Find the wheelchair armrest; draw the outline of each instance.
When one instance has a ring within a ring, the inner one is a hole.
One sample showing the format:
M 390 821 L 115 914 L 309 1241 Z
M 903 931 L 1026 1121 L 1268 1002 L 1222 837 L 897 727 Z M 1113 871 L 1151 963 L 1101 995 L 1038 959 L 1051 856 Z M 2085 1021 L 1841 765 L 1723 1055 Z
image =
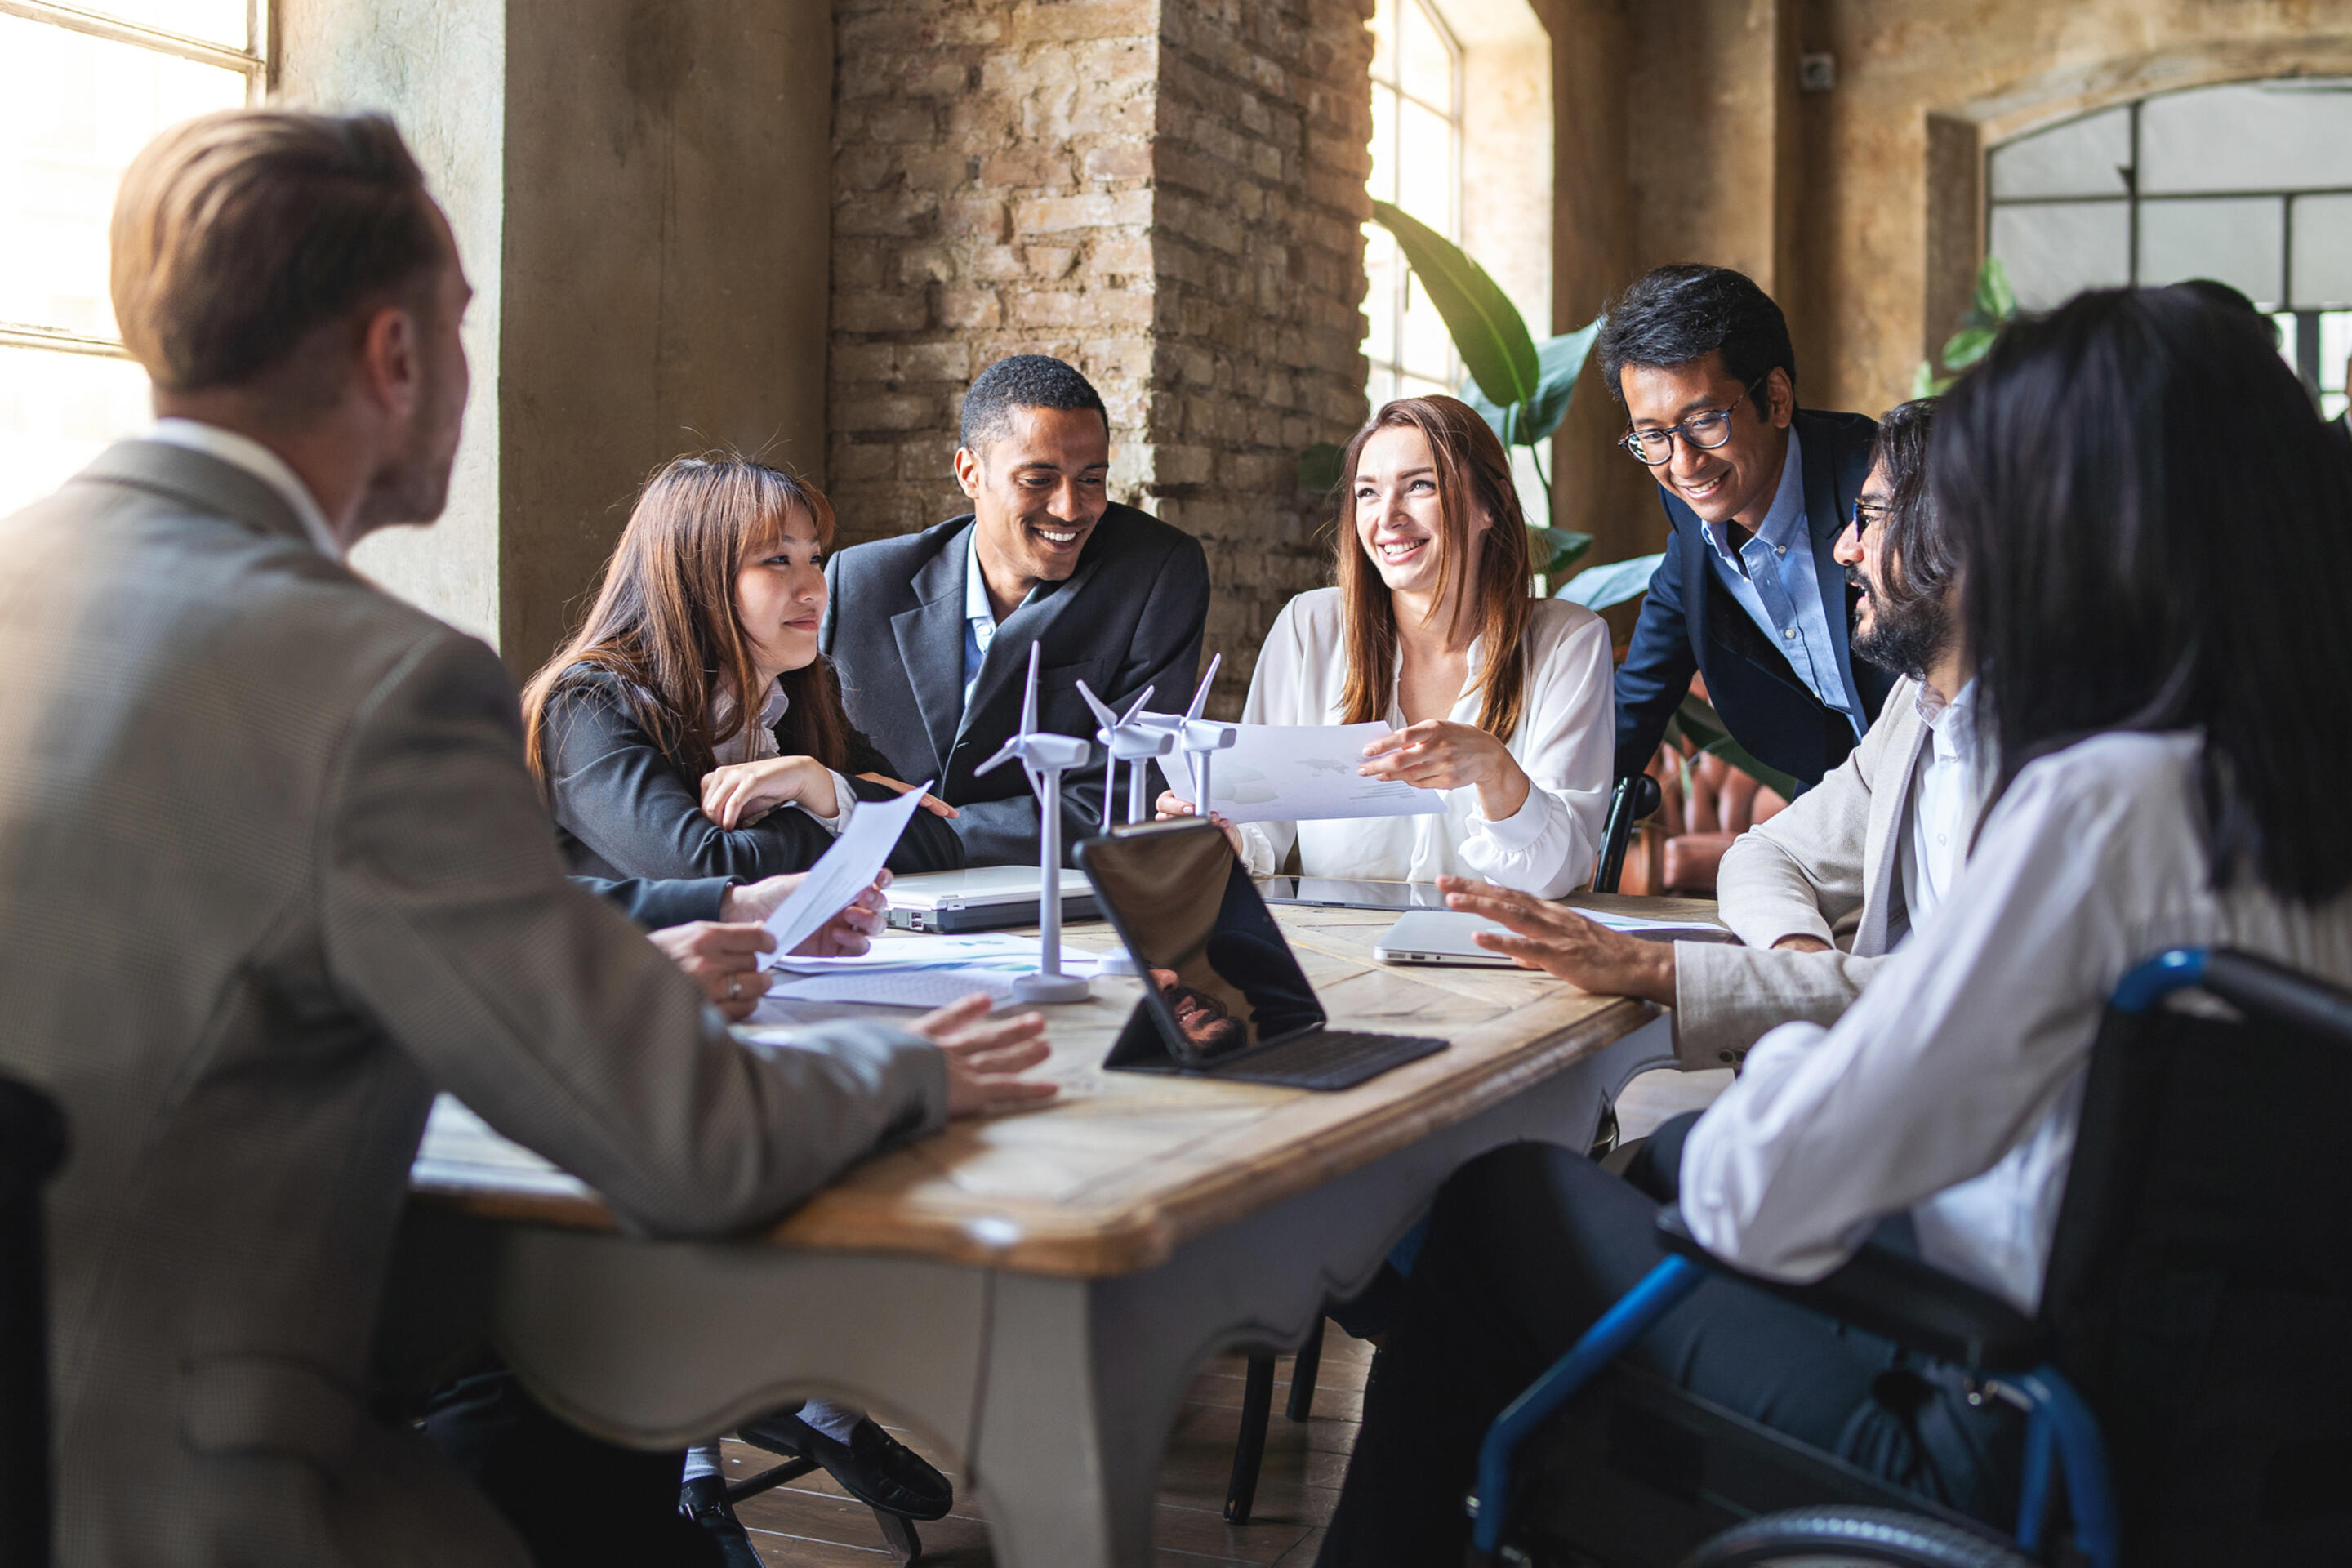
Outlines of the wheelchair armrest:
M 1799 1286 L 1743 1272 L 1710 1255 L 1692 1236 L 1676 1205 L 1661 1209 L 1656 1226 L 1661 1244 L 1670 1251 L 1748 1285 L 1943 1360 L 1980 1371 L 2022 1373 L 2048 1359 L 2040 1326 L 2005 1301 L 1906 1254 L 1867 1243 L 1843 1266 L 1820 1280 Z

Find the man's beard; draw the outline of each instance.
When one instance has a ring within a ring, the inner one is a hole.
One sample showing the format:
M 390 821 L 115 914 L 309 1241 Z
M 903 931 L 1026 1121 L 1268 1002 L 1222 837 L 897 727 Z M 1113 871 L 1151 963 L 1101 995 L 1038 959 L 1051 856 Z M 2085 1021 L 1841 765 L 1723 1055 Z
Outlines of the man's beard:
M 1952 614 L 1942 596 L 1922 597 L 1895 609 L 1885 596 L 1875 592 L 1856 568 L 1848 568 L 1848 579 L 1864 591 L 1873 611 L 1869 631 L 1855 630 L 1851 644 L 1853 654 L 1894 673 L 1921 679 L 1949 647 L 1953 639 Z

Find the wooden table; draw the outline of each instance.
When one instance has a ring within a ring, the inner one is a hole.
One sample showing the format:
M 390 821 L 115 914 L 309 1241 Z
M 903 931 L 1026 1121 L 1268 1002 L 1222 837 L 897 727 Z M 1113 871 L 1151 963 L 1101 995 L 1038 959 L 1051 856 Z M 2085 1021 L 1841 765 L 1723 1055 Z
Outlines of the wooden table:
M 1204 1358 L 1225 1347 L 1295 1348 L 1331 1301 L 1361 1290 L 1448 1173 L 1486 1149 L 1528 1137 L 1585 1146 L 1602 1102 L 1636 1072 L 1672 1061 L 1667 1017 L 1646 1003 L 1588 996 L 1542 975 L 1460 968 L 1389 968 L 1370 958 L 1389 914 L 1280 907 L 1276 913 L 1337 1026 L 1447 1037 L 1452 1047 L 1340 1093 L 1101 1071 L 1099 1064 L 1139 993 L 1136 981 L 1097 979 L 1094 1002 L 1050 1010 L 1051 1074 L 1064 1094 L 1045 1109 L 956 1124 L 929 1140 L 866 1163 L 760 1237 L 724 1243 L 654 1243 L 622 1237 L 596 1196 L 450 1106 L 436 1116 L 413 1174 L 415 1194 L 392 1300 L 419 1335 L 472 1312 L 536 1395 L 584 1429 L 645 1447 L 699 1441 L 795 1397 L 820 1394 L 888 1409 L 959 1455 L 990 1519 L 998 1563 L 1015 1568 L 1146 1563 L 1155 1477 L 1183 1387 Z M 1579 901 L 1674 919 L 1712 917 L 1705 901 L 1591 898 Z M 1070 930 L 1072 946 L 1108 945 L 1106 927 Z

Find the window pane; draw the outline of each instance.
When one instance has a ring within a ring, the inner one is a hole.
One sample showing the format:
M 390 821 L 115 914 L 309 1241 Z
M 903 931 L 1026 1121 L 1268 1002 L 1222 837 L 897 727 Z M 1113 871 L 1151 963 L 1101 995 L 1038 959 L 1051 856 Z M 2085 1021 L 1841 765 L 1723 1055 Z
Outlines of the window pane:
M 2319 384 L 2323 391 L 2340 393 L 2347 387 L 2347 361 L 2352 361 L 2352 310 L 2333 310 L 2323 313 L 2320 321 L 2320 362 L 2317 367 Z
M 1435 382 L 1440 392 L 1450 389 L 1454 369 L 1451 336 L 1417 276 L 1409 275 L 1403 325 L 1401 367 L 1409 374 Z
M 2126 107 L 2106 110 L 2018 138 L 1995 149 L 1989 157 L 1991 195 L 1996 200 L 2022 196 L 2123 195 L 2128 188 L 2120 171 L 2130 163 L 2129 110 Z
M 1398 205 L 1431 227 L 1452 237 L 1454 233 L 1453 196 L 1455 164 L 1453 143 L 1453 128 L 1446 120 L 1408 100 L 1399 104 L 1398 159 L 1400 181 Z
M 2123 202 L 2074 205 L 2063 204 L 1994 207 L 1990 223 L 1990 250 L 2003 261 L 2021 304 L 2027 309 L 2048 310 L 2084 289 L 2118 285 L 2129 282 L 2128 208 Z
M 1374 199 L 1397 201 L 1396 121 L 1399 100 L 1392 89 L 1376 85 L 1372 91 L 1372 135 L 1370 144 L 1372 168 L 1367 186 Z
M 11 16 L 0 16 L 0 318 L 108 338 L 116 334 L 108 293 L 106 233 L 116 185 L 124 163 L 162 128 L 201 112 L 240 105 L 247 94 L 243 74 L 196 64 Z
M 2294 204 L 2293 286 L 2295 299 L 2289 302 L 2299 308 L 2352 307 L 2352 195 L 2299 197 Z
M 1371 26 L 1374 37 L 1374 54 L 1371 68 L 1372 79 L 1379 82 L 1394 82 L 1396 68 L 1395 34 L 1397 7 L 1401 0 L 1377 0 Z M 1414 0 L 1402 0 L 1402 4 L 1412 5 Z
M 1402 86 L 1407 93 L 1449 114 L 1455 111 L 1453 51 L 1429 14 L 1424 0 L 1397 0 L 1401 16 L 1400 61 Z
M 1404 267 L 1395 243 L 1386 229 L 1375 225 L 1365 225 L 1368 284 L 1365 307 L 1370 329 L 1363 352 L 1374 362 L 1392 363 L 1396 357 L 1396 317 Z
M 2284 243 L 2284 203 L 2274 197 L 2201 201 L 2148 201 L 2141 206 L 2140 281 L 2156 286 L 2200 277 L 2226 282 L 2259 302 L 2277 302 L 2282 293 Z
M 0 516 L 48 493 L 86 464 L 108 443 L 142 428 L 150 418 L 149 381 L 142 368 L 129 361 L 82 354 L 0 346 Z
M 249 47 L 247 0 L 72 0 L 80 8 L 159 30 L 242 50 Z
M 2141 112 L 2141 189 L 2144 194 L 2175 191 L 2277 190 L 2352 185 L 2352 84 L 2337 81 L 2231 84 L 2145 100 Z

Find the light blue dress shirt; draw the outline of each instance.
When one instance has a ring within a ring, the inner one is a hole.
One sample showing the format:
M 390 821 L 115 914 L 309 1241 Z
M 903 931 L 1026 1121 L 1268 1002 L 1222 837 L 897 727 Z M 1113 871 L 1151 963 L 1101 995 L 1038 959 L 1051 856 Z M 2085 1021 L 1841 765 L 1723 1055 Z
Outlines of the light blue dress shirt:
M 963 658 L 963 704 L 968 710 L 984 658 L 998 626 L 977 554 L 978 521 L 967 533 L 965 607 L 967 626 Z
M 1702 524 L 1716 574 L 1759 629 L 1779 647 L 1801 681 L 1825 705 L 1846 715 L 1858 738 L 1866 728 L 1849 698 L 1823 600 L 1804 500 L 1801 442 L 1791 428 L 1779 486 L 1769 510 L 1747 544 L 1736 552 L 1730 548 L 1727 523 L 1712 521 Z

